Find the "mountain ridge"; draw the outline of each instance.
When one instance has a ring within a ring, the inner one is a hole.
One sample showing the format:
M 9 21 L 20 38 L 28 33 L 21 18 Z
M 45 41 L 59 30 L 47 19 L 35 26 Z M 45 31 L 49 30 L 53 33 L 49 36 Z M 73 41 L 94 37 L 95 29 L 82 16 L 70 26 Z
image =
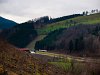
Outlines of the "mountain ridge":
M 1 16 L 0 17 L 0 28 L 1 30 L 6 29 L 13 27 L 19 23 L 17 23 L 11 20 L 5 18 Z

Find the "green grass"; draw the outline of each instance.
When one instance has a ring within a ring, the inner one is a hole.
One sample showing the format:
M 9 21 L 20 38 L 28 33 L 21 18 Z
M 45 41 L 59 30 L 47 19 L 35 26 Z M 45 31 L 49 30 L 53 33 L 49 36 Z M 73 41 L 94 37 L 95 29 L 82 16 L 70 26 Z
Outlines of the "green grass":
M 30 50 L 34 49 L 35 43 L 40 40 L 42 39 L 47 35 L 41 35 L 37 36 L 35 40 L 34 40 L 29 44 L 28 44 L 27 48 L 31 49 Z
M 49 24 L 46 26 L 40 29 L 37 29 L 38 34 L 40 35 L 44 35 L 45 34 L 46 35 L 52 31 L 62 28 L 67 28 L 75 25 L 82 24 L 96 24 L 100 23 L 100 13 L 96 13 L 98 14 L 94 14 L 86 16 L 82 16 L 70 19 L 58 22 L 57 23 Z M 69 22 L 72 20 L 74 22 Z M 72 23 L 75 22 L 77 23 Z
M 52 57 L 57 56 L 60 54 L 51 53 L 47 52 L 43 52 L 37 51 L 36 54 L 45 55 Z
M 76 63 L 71 60 L 67 59 L 67 61 L 66 62 L 60 61 L 62 62 L 49 62 L 49 64 L 51 64 L 57 67 L 62 69 L 63 70 L 67 72 L 70 72 L 74 74 L 75 75 L 79 75 L 85 71 L 86 71 L 85 67 L 87 66 L 83 63 L 78 62 Z
M 55 23 L 53 24 L 52 24 L 40 29 L 37 29 L 38 34 L 41 35 L 42 33 L 42 35 L 46 34 L 46 35 L 51 32 L 58 29 L 63 28 L 67 28 L 67 25 L 60 24 L 60 26 L 57 22 L 57 24 Z
M 63 69 L 63 70 L 67 71 L 71 69 L 71 62 L 65 62 L 67 63 L 63 62 L 48 62 L 51 64 Z
M 91 15 L 78 17 L 71 19 L 72 20 L 73 20 L 79 23 L 88 24 L 95 24 L 100 23 L 100 13 L 96 13 L 98 14 L 93 14 Z
M 68 71 L 70 71 L 71 70 L 73 66 L 73 62 L 72 58 L 71 58 L 67 57 L 69 58 L 64 59 L 66 58 L 61 58 L 64 60 L 59 61 L 61 60 L 54 62 L 49 62 L 49 64 L 51 64 L 63 69 L 63 70 Z
M 51 24 L 48 25 L 43 28 L 39 29 L 37 29 L 38 34 L 41 35 L 46 35 L 51 32 L 55 30 L 63 28 L 67 28 L 71 26 L 73 26 L 73 24 L 67 24 L 66 21 L 62 21 L 60 22 L 59 22 Z

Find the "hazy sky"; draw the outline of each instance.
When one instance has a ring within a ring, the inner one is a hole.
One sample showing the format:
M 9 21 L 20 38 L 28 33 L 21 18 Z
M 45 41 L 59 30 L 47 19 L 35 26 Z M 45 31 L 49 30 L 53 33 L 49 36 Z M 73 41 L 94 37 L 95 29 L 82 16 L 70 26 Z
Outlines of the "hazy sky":
M 84 11 L 89 10 L 89 11 L 93 9 L 100 9 L 100 0 L 0 0 L 0 16 L 4 17 L 8 19 L 13 20 L 19 23 L 24 22 L 28 20 L 43 16 L 47 16 L 46 15 L 53 17 L 58 17 L 62 16 L 67 15 L 78 13 L 80 13 Z

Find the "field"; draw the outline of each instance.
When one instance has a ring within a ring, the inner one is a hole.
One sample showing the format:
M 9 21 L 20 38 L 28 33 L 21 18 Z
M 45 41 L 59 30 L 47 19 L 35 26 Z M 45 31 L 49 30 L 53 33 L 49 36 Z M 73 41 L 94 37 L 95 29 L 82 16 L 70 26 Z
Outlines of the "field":
M 66 71 L 69 71 L 67 70 L 71 69 L 71 64 L 72 66 L 71 62 L 48 62 L 51 64 L 61 68 Z
M 43 52 L 37 51 L 35 55 L 32 56 L 37 57 L 41 60 L 43 61 L 47 61 L 46 62 L 53 65 L 64 70 L 67 70 L 71 69 L 72 63 L 72 59 L 69 55 L 68 58 L 66 55 L 54 53 L 48 52 Z
M 48 52 L 39 52 L 39 51 L 35 53 L 37 54 L 33 56 L 39 57 L 42 61 L 43 61 L 47 60 L 45 61 L 49 63 L 48 64 L 54 65 L 54 66 L 59 68 L 65 71 L 67 75 L 67 73 L 71 74 L 70 73 L 73 75 L 82 75 L 80 74 L 87 75 L 99 75 L 100 69 L 100 68 L 96 66 L 100 66 L 100 59 L 95 58 L 95 59 L 87 57 L 86 58 L 84 57 L 78 57 L 66 55 L 54 53 Z
M 98 58 L 85 57 L 81 57 L 69 55 L 65 54 L 67 55 L 63 54 L 61 54 L 50 52 L 44 52 L 36 51 L 36 54 L 40 55 L 47 56 L 54 58 L 58 58 L 64 61 L 69 60 L 67 61 L 74 60 L 80 62 L 85 62 L 83 61 L 88 62 L 90 61 L 91 62 L 100 62 L 100 59 Z

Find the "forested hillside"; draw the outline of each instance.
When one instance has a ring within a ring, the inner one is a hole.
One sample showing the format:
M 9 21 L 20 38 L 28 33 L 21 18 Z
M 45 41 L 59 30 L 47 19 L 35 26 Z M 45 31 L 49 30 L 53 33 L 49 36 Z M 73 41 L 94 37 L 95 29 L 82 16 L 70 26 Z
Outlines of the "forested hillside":
M 51 50 L 55 50 L 59 51 L 62 50 L 62 52 L 65 51 L 69 53 L 79 52 L 88 53 L 97 53 L 95 54 L 99 53 L 98 55 L 100 55 L 100 33 L 99 34 L 100 30 L 100 24 L 95 24 L 97 25 L 81 25 L 75 26 L 68 28 L 61 29 L 54 31 L 50 33 L 42 40 L 37 42 L 35 46 L 36 49 L 42 49 Z
M 12 27 L 16 25 L 17 25 L 17 23 L 13 21 L 6 19 L 2 17 L 0 17 L 0 30 L 7 29 Z
M 73 14 L 75 15 L 70 15 L 57 18 L 53 19 L 49 19 L 49 17 L 48 16 L 44 16 L 39 18 L 37 18 L 33 20 L 31 20 L 27 22 L 20 24 L 18 24 L 12 28 L 5 30 L 4 30 L 0 33 L 0 37 L 1 36 L 6 39 L 8 40 L 8 42 L 16 46 L 17 47 L 21 47 L 21 48 L 25 47 L 30 44 L 33 40 L 39 36 L 40 36 L 42 35 L 38 34 L 38 29 L 41 29 L 45 27 L 46 26 L 48 26 L 48 24 L 55 23 L 63 20 L 70 19 L 75 17 L 82 16 L 81 14 Z
M 63 21 L 49 25 L 45 28 L 42 30 L 44 31 L 48 29 L 49 30 L 47 32 L 43 32 L 43 34 L 45 34 L 49 32 L 52 32 L 48 34 L 43 40 L 37 41 L 36 45 L 35 43 L 35 48 L 36 50 L 39 49 L 54 50 L 64 52 L 62 51 L 66 51 L 68 53 L 79 53 L 81 54 L 82 52 L 82 56 L 84 54 L 91 55 L 93 54 L 100 55 L 100 40 L 99 42 L 100 38 L 100 19 L 99 15 L 100 15 L 98 12 L 97 14 L 95 14 L 79 17 L 74 18 L 64 21 Z M 49 31 L 50 27 L 51 29 L 51 31 Z M 55 28 L 53 31 L 53 27 Z
M 27 22 L 20 24 L 19 24 L 16 26 L 10 29 L 5 30 L 0 34 L 1 36 L 6 38 L 10 43 L 18 47 L 25 47 L 27 46 L 31 48 L 35 48 L 33 47 L 35 46 L 31 47 L 33 45 L 30 43 L 34 43 L 32 44 L 36 43 L 36 41 L 34 42 L 33 40 L 38 37 L 42 35 L 47 35 L 52 33 L 52 31 L 56 32 L 58 32 L 52 35 L 57 35 L 57 37 L 59 33 L 60 34 L 59 30 L 62 30 L 64 28 L 70 28 L 75 26 L 86 25 L 92 25 L 99 24 L 100 22 L 100 16 L 99 18 L 100 13 L 95 13 L 97 14 L 86 15 L 78 14 L 66 16 L 61 17 L 59 18 L 51 19 L 50 20 L 48 16 L 41 17 Z M 40 39 L 39 37 L 39 40 L 37 38 L 37 42 L 38 41 L 42 39 L 42 38 Z M 49 39 L 51 40 L 50 43 L 54 40 L 53 39 Z M 55 36 L 54 39 L 56 38 Z
M 16 46 L 17 47 L 18 47 L 22 48 L 27 46 L 30 42 L 36 38 L 37 34 L 36 30 L 34 28 L 33 23 L 31 23 L 25 22 L 27 23 L 23 23 L 16 26 L 10 29 L 6 30 L 4 30 L 1 34 L 2 37 L 8 40 L 8 42 Z

